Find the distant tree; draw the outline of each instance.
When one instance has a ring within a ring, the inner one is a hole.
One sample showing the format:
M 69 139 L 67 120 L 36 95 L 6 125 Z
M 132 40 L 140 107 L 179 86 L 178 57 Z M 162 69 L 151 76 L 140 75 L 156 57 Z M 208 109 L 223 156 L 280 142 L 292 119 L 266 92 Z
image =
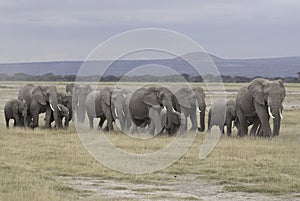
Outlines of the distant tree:
M 298 74 L 298 79 L 300 79 L 300 72 L 296 73 Z

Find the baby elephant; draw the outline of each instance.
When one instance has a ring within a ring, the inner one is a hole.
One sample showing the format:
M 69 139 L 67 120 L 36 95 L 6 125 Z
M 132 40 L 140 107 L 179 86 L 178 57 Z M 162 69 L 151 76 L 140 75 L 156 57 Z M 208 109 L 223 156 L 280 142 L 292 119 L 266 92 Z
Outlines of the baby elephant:
M 26 111 L 25 108 L 25 102 L 23 102 L 17 99 L 10 99 L 5 105 L 4 109 L 4 113 L 7 129 L 9 126 L 9 121 L 10 119 L 14 119 L 14 126 L 19 126 L 17 127 L 24 126 L 24 115 Z
M 64 118 L 64 127 L 67 128 L 68 128 L 69 122 L 69 109 L 65 106 L 62 104 L 58 104 L 57 106 L 59 111 L 58 112 L 58 119 L 61 123 Z M 50 122 L 53 122 L 54 120 L 53 111 L 51 114 L 51 118 Z
M 208 132 L 210 132 L 212 127 L 212 126 L 216 125 L 219 126 L 221 132 L 224 134 L 224 128 L 226 125 L 227 129 L 227 135 L 230 136 L 231 134 L 232 122 L 235 121 L 236 117 L 236 107 L 235 100 L 230 100 L 226 102 L 224 101 L 218 101 L 214 103 L 213 104 L 210 109 L 208 115 Z

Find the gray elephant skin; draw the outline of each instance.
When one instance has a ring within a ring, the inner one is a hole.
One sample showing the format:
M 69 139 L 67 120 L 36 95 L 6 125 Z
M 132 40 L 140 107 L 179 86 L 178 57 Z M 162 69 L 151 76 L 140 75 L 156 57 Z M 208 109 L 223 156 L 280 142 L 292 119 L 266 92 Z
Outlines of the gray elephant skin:
M 85 103 L 86 110 L 89 121 L 90 128 L 92 129 L 93 127 L 93 119 L 96 118 L 100 118 L 100 122 L 99 123 L 98 128 L 102 128 L 102 126 L 105 120 L 107 120 L 107 125 L 104 129 L 104 131 L 109 131 L 113 130 L 113 121 L 114 121 L 112 113 L 111 99 L 112 91 L 110 88 L 106 87 L 105 88 L 91 92 L 87 97 Z
M 199 87 L 189 88 L 185 87 L 187 88 L 181 88 L 177 90 L 175 94 L 181 107 L 181 112 L 185 115 L 186 121 L 189 116 L 192 124 L 190 131 L 195 131 L 198 129 L 198 131 L 203 132 L 205 129 L 205 109 L 206 111 L 205 94 L 203 88 Z M 200 128 L 198 128 L 197 120 L 197 110 L 200 114 Z M 185 133 L 187 131 L 187 127 L 183 129 L 185 130 Z M 185 122 L 185 125 L 187 125 L 187 122 Z
M 218 126 L 222 134 L 224 134 L 225 133 L 224 128 L 226 125 L 227 130 L 226 132 L 227 136 L 231 136 L 232 130 L 232 124 L 236 119 L 236 105 L 235 100 L 230 100 L 226 101 L 220 100 L 221 101 L 214 102 L 209 110 L 208 115 L 208 131 L 209 133 L 214 125 Z
M 164 87 L 156 86 L 143 86 L 135 91 L 132 95 L 129 102 L 129 110 L 132 121 L 136 126 L 141 127 L 145 127 L 153 122 L 156 129 L 156 133 L 161 134 L 164 128 L 166 129 L 169 135 L 173 135 L 179 130 L 181 121 L 180 118 L 181 115 L 180 110 L 180 106 L 174 94 L 168 89 Z M 166 114 L 167 118 L 165 125 L 161 125 L 161 120 L 160 113 L 162 109 L 166 110 Z
M 73 118 L 73 114 L 72 99 L 72 95 L 68 93 L 68 94 L 61 92 L 57 93 L 57 95 L 58 103 L 63 105 L 63 106 L 67 107 L 67 108 L 69 112 L 68 113 L 68 117 L 64 120 L 67 120 L 68 122 L 65 121 L 65 126 L 68 125 L 69 125 L 69 123 Z
M 286 95 L 284 85 L 282 80 L 278 80 L 270 81 L 262 78 L 258 78 L 251 81 L 249 85 L 241 88 L 238 92 L 236 100 L 236 108 L 238 120 L 241 128 L 240 135 L 243 136 L 248 133 L 248 118 L 258 117 L 260 124 L 260 129 L 259 134 L 265 137 L 269 137 L 278 136 L 280 131 L 280 122 L 281 124 L 283 106 L 282 103 Z M 270 116 L 273 120 L 273 133 L 271 130 L 269 120 Z
M 86 112 L 85 109 L 85 102 L 88 95 L 88 94 L 92 92 L 92 89 L 90 85 L 87 84 L 82 86 L 78 85 L 74 85 L 74 89 L 72 94 L 73 108 L 76 112 L 77 121 L 82 123 L 83 122 L 85 121 Z M 67 88 L 66 89 L 67 91 Z
M 27 127 L 31 121 L 32 117 L 30 113 L 30 105 L 32 101 L 32 92 L 33 90 L 36 86 L 32 84 L 28 84 L 21 88 L 18 94 L 18 99 L 25 102 L 25 106 L 24 121 L 24 125 Z
M 9 126 L 9 120 L 12 119 L 14 120 L 14 126 L 15 126 L 19 127 L 24 126 L 24 114 L 28 111 L 26 111 L 27 109 L 25 104 L 26 103 L 17 99 L 11 99 L 5 104 L 4 109 L 4 113 L 7 129 Z
M 64 119 L 64 128 L 68 128 L 69 122 L 69 109 L 65 106 L 63 104 L 59 104 L 57 105 L 58 111 L 58 117 L 60 122 L 63 122 Z M 54 120 L 54 116 L 52 111 L 51 115 L 50 122 L 53 122 Z
M 51 111 L 52 109 L 55 122 L 57 128 L 61 128 L 62 126 L 61 122 L 59 121 L 58 114 L 58 110 L 57 106 L 58 104 L 57 95 L 57 91 L 55 86 L 43 87 L 45 86 L 35 86 L 31 84 L 28 84 L 21 89 L 18 96 L 18 99 L 23 100 L 24 100 L 27 108 L 28 108 L 27 113 L 24 119 L 24 122 L 25 120 L 27 126 L 29 121 L 30 122 L 32 116 L 32 118 L 31 127 L 34 128 L 38 127 L 39 118 L 39 114 L 42 113 L 46 112 L 46 116 L 45 117 L 46 121 L 45 124 L 45 128 L 51 128 Z
M 75 84 L 73 83 L 69 83 L 67 84 L 66 85 L 66 93 L 72 95 L 73 93 Z
M 121 129 L 122 131 L 126 131 L 130 129 L 131 125 L 131 120 L 129 112 L 129 101 L 130 95 L 131 97 L 130 91 L 124 89 L 116 88 L 113 91 L 111 100 L 112 108 L 112 113 L 115 120 L 118 119 L 119 123 L 120 123 Z

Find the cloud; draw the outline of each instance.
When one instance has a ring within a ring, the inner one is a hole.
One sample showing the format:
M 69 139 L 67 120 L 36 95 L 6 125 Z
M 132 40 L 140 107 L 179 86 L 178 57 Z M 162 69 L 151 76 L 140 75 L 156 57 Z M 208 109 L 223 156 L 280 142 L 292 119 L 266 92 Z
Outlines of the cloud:
M 154 1 L 144 0 L 115 0 L 107 1 L 91 0 L 87 1 L 77 0 L 54 0 L 50 1 L 42 0 L 0 0 L 0 28 L 2 32 L 0 43 L 10 47 L 0 46 L 0 52 L 7 56 L 7 60 L 15 60 L 20 57 L 24 60 L 32 58 L 61 58 L 65 56 L 65 60 L 76 58 L 80 55 L 84 55 L 88 50 L 109 37 L 132 28 L 153 27 L 169 28 L 187 34 L 197 41 L 205 44 L 207 49 L 218 55 L 233 57 L 251 57 L 266 55 L 295 54 L 300 51 L 295 42 L 300 29 L 300 0 L 255 0 L 251 1 L 229 0 L 225 1 L 221 0 L 208 1 L 204 0 L 191 0 L 187 1 L 175 0 Z M 283 47 L 289 47 L 288 49 L 279 51 L 274 48 L 262 47 L 259 41 L 268 41 L 271 45 L 277 41 L 284 43 Z M 30 44 L 39 44 L 38 47 L 43 47 L 43 56 L 35 46 Z M 26 55 L 19 51 L 20 45 L 27 49 Z M 63 56 L 55 56 L 58 48 L 66 51 L 59 54 Z M 72 49 L 77 45 L 81 47 L 76 54 Z M 0 62 L 5 60 L 2 55 Z M 10 48 L 10 55 L 6 52 Z

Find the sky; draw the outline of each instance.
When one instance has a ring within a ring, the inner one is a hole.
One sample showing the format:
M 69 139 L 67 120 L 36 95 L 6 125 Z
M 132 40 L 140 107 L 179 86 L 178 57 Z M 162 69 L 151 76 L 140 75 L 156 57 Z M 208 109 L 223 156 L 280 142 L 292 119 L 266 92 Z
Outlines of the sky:
M 141 28 L 163 28 L 178 32 L 189 37 L 198 43 L 208 52 L 222 58 L 256 58 L 300 56 L 300 0 L 213 0 L 209 1 L 199 0 L 113 0 L 46 0 L 0 0 L 0 63 L 15 62 L 84 60 L 97 45 L 113 36 L 129 30 Z

